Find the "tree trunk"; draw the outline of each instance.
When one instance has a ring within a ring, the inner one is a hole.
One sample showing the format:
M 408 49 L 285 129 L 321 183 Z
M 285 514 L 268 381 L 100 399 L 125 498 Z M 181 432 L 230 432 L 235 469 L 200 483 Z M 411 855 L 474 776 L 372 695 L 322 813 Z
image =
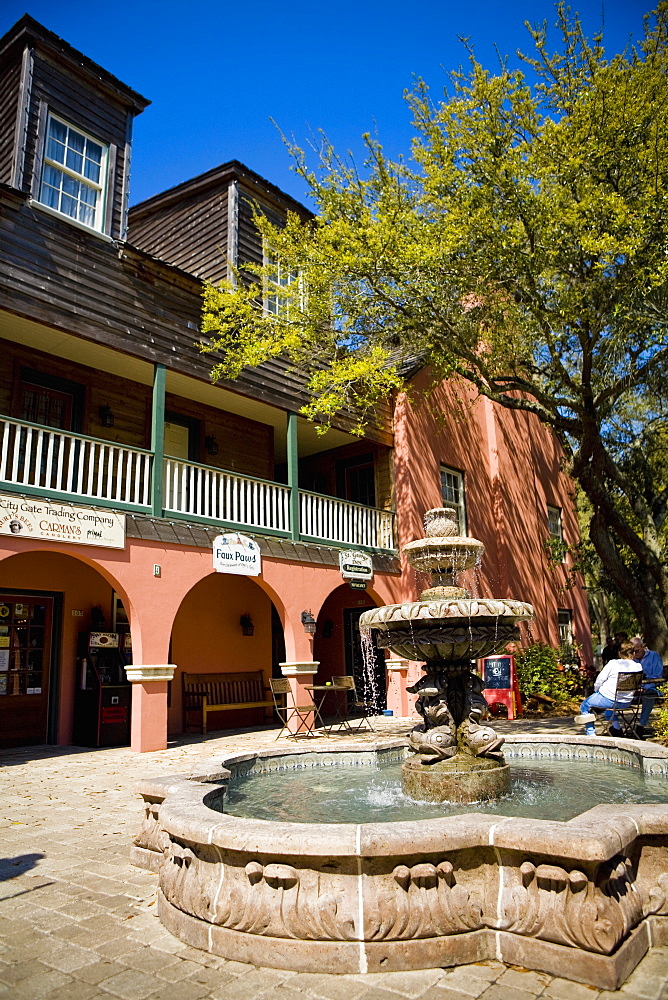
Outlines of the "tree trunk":
M 664 662 L 668 662 L 668 614 L 657 594 L 658 588 L 648 579 L 641 579 L 650 575 L 642 572 L 642 566 L 637 574 L 622 560 L 606 522 L 604 512 L 599 508 L 592 519 L 590 526 L 590 537 L 602 563 L 618 591 L 630 604 L 641 626 L 642 633 L 647 646 L 659 653 Z

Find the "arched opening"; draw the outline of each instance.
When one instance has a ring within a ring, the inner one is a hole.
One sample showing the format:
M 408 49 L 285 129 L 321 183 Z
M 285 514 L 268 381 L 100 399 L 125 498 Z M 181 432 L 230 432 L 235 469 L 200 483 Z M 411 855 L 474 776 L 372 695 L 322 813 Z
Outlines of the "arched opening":
M 359 617 L 366 609 L 379 606 L 368 591 L 352 590 L 348 584 L 341 584 L 325 600 L 318 615 L 314 640 L 314 660 L 319 661 L 318 676 L 319 683 L 327 683 L 333 676 L 346 674 L 354 677 L 358 692 L 363 698 L 371 700 L 372 695 L 378 709 L 386 708 L 386 688 L 385 659 L 382 652 L 373 647 L 373 678 L 370 678 L 365 668 L 359 629 Z
M 110 631 L 122 605 L 113 584 L 87 561 L 49 549 L 33 549 L 4 559 L 0 564 L 0 746 L 9 746 L 72 743 L 77 731 L 77 713 L 88 720 L 92 711 L 98 714 L 89 727 L 98 737 L 104 699 L 87 696 L 92 705 L 82 706 L 81 699 L 83 644 L 92 631 Z M 121 668 L 115 676 L 106 675 L 110 682 L 117 680 L 125 690 L 106 693 L 117 700 L 108 716 L 117 720 L 115 727 L 104 730 L 101 743 L 94 741 L 85 745 L 129 745 L 129 724 L 130 687 Z
M 281 675 L 277 664 L 285 658 L 285 646 L 280 616 L 269 595 L 251 577 L 214 573 L 199 581 L 185 596 L 177 612 L 172 629 L 170 661 L 178 666 L 168 694 L 168 732 L 174 734 L 191 730 L 198 725 L 198 715 L 189 713 L 186 721 L 183 692 L 184 675 L 221 675 L 262 673 L 263 687 L 268 688 L 269 677 Z M 208 715 L 207 731 L 269 724 L 274 717 L 269 707 L 244 708 L 231 707 Z M 264 696 L 271 701 L 270 693 Z

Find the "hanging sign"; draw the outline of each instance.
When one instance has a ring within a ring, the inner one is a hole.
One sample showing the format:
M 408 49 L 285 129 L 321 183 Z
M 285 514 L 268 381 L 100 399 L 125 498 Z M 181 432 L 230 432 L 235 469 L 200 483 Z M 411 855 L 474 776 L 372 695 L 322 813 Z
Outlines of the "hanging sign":
M 358 550 L 342 550 L 339 555 L 340 570 L 344 579 L 362 580 L 367 581 L 372 580 L 374 575 L 373 566 L 373 562 L 371 554 Z
M 33 538 L 122 549 L 125 547 L 125 515 L 109 510 L 85 508 L 50 500 L 28 499 L 10 495 L 0 494 L 0 534 L 12 534 L 18 537 Z
M 366 580 L 360 580 L 352 578 L 348 580 L 348 584 L 351 589 L 356 590 L 366 590 Z
M 258 543 L 247 537 L 237 533 L 228 533 L 215 537 L 213 544 L 213 567 L 216 572 L 242 575 L 257 576 L 261 575 L 261 552 Z

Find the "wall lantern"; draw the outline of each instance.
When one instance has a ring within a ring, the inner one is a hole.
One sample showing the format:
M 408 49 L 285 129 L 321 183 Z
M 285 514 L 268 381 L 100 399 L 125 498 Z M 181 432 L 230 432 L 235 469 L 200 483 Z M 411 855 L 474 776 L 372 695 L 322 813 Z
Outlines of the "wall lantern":
M 218 454 L 219 448 L 218 443 L 214 435 L 209 435 L 205 437 L 205 446 L 207 454 L 213 456 Z
M 102 427 L 109 428 L 114 427 L 115 418 L 111 409 L 108 405 L 104 405 L 99 408 L 99 420 Z
M 307 634 L 315 634 L 316 630 L 316 621 L 311 612 L 309 611 L 303 611 L 301 614 L 301 619 L 304 629 Z
M 242 614 L 240 618 L 240 623 L 242 630 L 242 634 L 245 636 L 252 636 L 254 633 L 254 624 L 250 615 L 246 614 Z

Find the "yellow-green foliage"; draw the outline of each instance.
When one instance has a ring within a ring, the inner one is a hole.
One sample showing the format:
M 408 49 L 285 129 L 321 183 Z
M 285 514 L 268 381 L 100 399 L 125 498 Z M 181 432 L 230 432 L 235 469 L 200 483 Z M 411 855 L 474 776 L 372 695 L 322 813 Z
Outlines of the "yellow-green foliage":
M 668 707 L 664 706 L 659 706 L 653 714 L 651 722 L 652 728 L 654 729 L 656 741 L 664 745 L 668 746 Z
M 647 37 L 635 51 L 606 60 L 600 38 L 588 41 L 565 7 L 557 8 L 563 51 L 550 54 L 545 31 L 530 29 L 536 53 L 526 60 L 537 83 L 505 68 L 493 76 L 471 57 L 469 72 L 451 74 L 451 92 L 435 103 L 422 81 L 406 96 L 416 128 L 410 159 L 390 162 L 376 139 L 366 135 L 367 159 L 361 168 L 338 155 L 323 136 L 317 168 L 311 169 L 302 150 L 288 143 L 296 169 L 309 185 L 317 214 L 308 222 L 291 213 L 282 229 L 258 212 L 255 219 L 273 259 L 300 277 L 289 286 L 275 284 L 275 264 L 245 265 L 228 285 L 205 290 L 203 331 L 211 340 L 202 349 L 222 351 L 213 376 L 236 377 L 242 368 L 281 354 L 302 365 L 317 358 L 333 365 L 326 393 L 318 376 L 309 415 L 332 413 L 359 390 L 362 407 L 402 382 L 388 373 L 398 346 L 404 353 L 419 352 L 443 375 L 458 371 L 494 397 L 519 389 L 522 406 L 533 409 L 562 435 L 577 431 L 577 419 L 590 394 L 608 410 L 620 393 L 620 375 L 628 380 L 649 358 L 655 337 L 644 299 L 667 282 L 668 189 L 668 115 L 667 0 L 647 23 Z M 284 306 L 279 316 L 263 313 L 263 296 L 279 292 Z
M 376 399 L 403 385 L 395 363 L 409 355 L 431 365 L 436 378 L 457 375 L 503 406 L 533 413 L 553 430 L 564 448 L 564 468 L 576 479 L 591 508 L 589 535 L 609 581 L 630 604 L 651 646 L 668 657 L 668 578 L 664 455 L 668 417 L 666 374 L 668 348 L 668 0 L 645 19 L 645 37 L 621 54 L 606 57 L 601 38 L 586 39 L 579 21 L 563 3 L 557 9 L 560 51 L 548 50 L 547 30 L 529 28 L 533 44 L 529 76 L 503 67 L 491 74 L 471 56 L 468 70 L 453 74 L 443 100 L 434 100 L 422 81 L 407 96 L 415 131 L 410 157 L 388 160 L 376 138 L 366 136 L 366 161 L 359 167 L 337 154 L 324 137 L 314 169 L 300 149 L 288 143 L 298 172 L 310 188 L 316 213 L 309 222 L 290 214 L 284 228 L 276 227 L 259 211 L 255 219 L 273 261 L 241 268 L 230 285 L 206 289 L 203 331 L 209 340 L 202 349 L 219 351 L 213 376 L 237 377 L 242 368 L 282 354 L 313 373 L 307 415 L 326 424 L 340 407 L 359 402 L 362 422 Z M 286 286 L 276 283 L 276 260 L 296 278 Z M 278 313 L 263 311 L 263 298 L 281 296 Z

